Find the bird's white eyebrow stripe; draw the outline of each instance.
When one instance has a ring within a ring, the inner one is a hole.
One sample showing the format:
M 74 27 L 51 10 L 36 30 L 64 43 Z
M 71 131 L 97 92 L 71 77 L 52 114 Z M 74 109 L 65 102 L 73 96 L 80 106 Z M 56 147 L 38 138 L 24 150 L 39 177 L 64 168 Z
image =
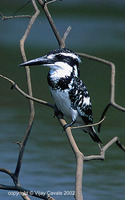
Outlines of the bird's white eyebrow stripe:
M 60 53 L 61 55 L 74 58 L 74 59 L 78 59 L 79 62 L 81 62 L 80 58 L 76 55 L 73 53 L 65 53 L 64 52 Z
M 62 55 L 67 57 L 71 57 L 75 59 L 78 59 L 79 62 L 81 62 L 81 60 L 78 56 L 73 53 L 68 53 L 60 52 L 62 53 L 51 54 L 47 57 L 51 59 L 52 59 L 57 55 Z

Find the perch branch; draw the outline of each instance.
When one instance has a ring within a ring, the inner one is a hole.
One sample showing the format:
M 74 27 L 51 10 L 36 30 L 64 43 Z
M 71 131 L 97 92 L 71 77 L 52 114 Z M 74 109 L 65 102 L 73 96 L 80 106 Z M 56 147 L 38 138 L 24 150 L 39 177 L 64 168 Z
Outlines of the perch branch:
M 74 139 L 72 134 L 71 129 L 70 127 L 69 127 L 65 129 L 65 132 L 71 147 L 75 155 L 76 159 L 76 174 L 75 189 L 75 199 L 78 200 L 83 200 L 82 188 L 82 184 L 83 170 L 83 157 L 84 157 L 82 153 L 80 151 Z M 65 120 L 61 117 L 63 116 L 59 114 L 58 113 L 57 118 L 59 121 L 62 127 L 64 127 L 66 124 Z
M 103 119 L 96 123 L 85 125 L 81 126 L 71 127 L 71 129 L 78 129 L 88 127 L 95 126 L 100 124 L 104 121 L 106 117 L 103 118 Z

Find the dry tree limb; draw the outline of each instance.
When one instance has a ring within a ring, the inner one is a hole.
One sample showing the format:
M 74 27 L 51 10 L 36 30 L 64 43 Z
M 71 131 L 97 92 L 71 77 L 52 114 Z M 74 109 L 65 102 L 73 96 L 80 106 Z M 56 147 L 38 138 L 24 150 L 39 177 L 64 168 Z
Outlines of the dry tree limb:
M 53 3 L 53 2 L 57 2 L 59 0 L 49 1 L 37 0 L 40 5 L 42 8 L 48 20 L 51 27 L 56 38 L 60 48 L 65 48 L 65 41 L 71 29 L 71 26 L 69 26 L 65 32 L 63 37 L 61 39 L 61 37 L 58 31 L 52 18 L 48 9 L 47 5 Z
M 87 127 L 96 126 L 100 124 L 104 121 L 106 117 L 103 118 L 103 119 L 96 123 L 85 125 L 81 126 L 71 127 L 71 129 L 78 129 Z
M 27 195 L 39 198 L 39 199 L 50 200 L 56 200 L 49 195 L 50 194 L 44 193 L 40 193 L 35 191 L 29 190 L 20 186 L 15 185 L 15 186 L 6 185 L 0 184 L 0 189 L 6 190 L 17 191 L 22 195 L 21 198 L 22 196 L 24 200 L 30 200 L 30 199 Z
M 16 15 L 17 12 L 23 8 L 28 4 L 30 3 L 30 0 L 27 2 L 25 3 L 27 4 L 25 4 L 18 9 L 16 11 L 12 16 L 4 16 L 0 11 L 0 15 L 3 21 L 10 19 L 19 18 L 31 18 L 31 15 Z
M 23 156 L 26 144 L 28 140 L 31 130 L 33 124 L 35 111 L 34 110 L 34 105 L 32 100 L 29 101 L 30 109 L 30 113 L 28 125 L 26 132 L 20 144 L 19 154 L 17 163 L 16 168 L 14 174 L 15 178 L 16 177 L 18 183 L 18 179 L 22 163 Z M 32 26 L 34 23 L 36 19 L 39 14 L 40 11 L 38 10 L 35 0 L 32 0 L 32 4 L 35 10 L 35 14 L 32 17 L 27 28 L 23 37 L 20 41 L 20 48 L 23 61 L 24 63 L 27 60 L 26 57 L 24 46 L 25 42 L 30 31 Z M 28 91 L 29 95 L 32 96 L 32 90 L 30 74 L 30 70 L 28 66 L 25 67 L 26 71 L 26 75 Z M 23 199 L 23 195 L 21 193 L 21 195 Z
M 62 1 L 60 0 L 49 0 L 51 1 L 44 0 L 44 3 L 48 4 L 46 5 L 57 2 L 58 1 Z
M 21 142 L 19 155 L 17 164 L 15 172 L 15 174 L 18 178 L 20 170 L 22 162 L 23 155 L 25 147 L 27 141 L 33 124 L 35 111 L 34 110 L 34 105 L 32 100 L 29 101 L 30 107 L 30 113 L 28 126 L 24 137 L 23 138 Z M 24 63 L 25 62 L 27 61 L 24 47 L 25 42 L 32 27 L 32 26 L 34 23 L 36 19 L 39 14 L 40 11 L 39 11 L 37 6 L 35 0 L 32 0 L 32 3 L 35 10 L 35 14 L 32 17 L 26 30 L 24 35 L 20 41 L 20 45 L 21 55 Z M 26 75 L 28 91 L 29 95 L 32 96 L 32 90 L 30 74 L 30 70 L 28 66 L 25 67 L 26 71 Z
M 34 114 L 35 114 L 33 101 L 31 100 L 29 100 L 30 108 L 30 113 L 28 125 L 26 132 L 21 142 L 20 143 L 19 153 L 17 162 L 16 166 L 15 171 L 13 174 L 13 178 L 12 178 L 15 185 L 16 186 L 20 186 L 19 179 L 19 175 L 22 163 L 23 156 L 25 147 L 28 140 L 28 138 L 30 134 L 34 119 Z M 24 47 L 25 40 L 26 40 L 29 33 L 31 29 L 31 28 L 35 21 L 37 17 L 38 16 L 40 11 L 39 11 L 37 6 L 35 0 L 32 0 L 32 4 L 35 10 L 35 14 L 32 16 L 28 26 L 24 35 L 20 42 L 20 47 L 22 58 L 25 63 L 26 59 L 27 61 Z M 29 95 L 32 96 L 32 90 L 30 74 L 30 70 L 28 66 L 25 67 L 26 71 L 26 75 L 28 90 Z M 29 199 L 26 195 L 25 197 L 22 193 L 20 194 L 23 199 Z
M 72 134 L 71 129 L 70 127 L 69 127 L 65 129 L 65 132 L 68 139 L 70 145 L 75 155 L 76 159 L 76 174 L 75 189 L 75 199 L 78 200 L 83 200 L 82 188 L 82 184 L 83 170 L 83 157 L 84 157 L 82 153 L 80 151 L 74 139 Z M 62 115 L 58 114 L 57 117 L 62 127 L 64 127 L 66 124 L 65 120 L 62 117 Z
M 14 16 L 16 15 L 12 16 L 4 16 L 0 11 L 0 15 L 3 21 L 10 19 L 19 18 L 31 18 L 31 15 L 18 15 Z
M 94 155 L 88 156 L 84 156 L 84 161 L 97 160 L 104 160 L 105 159 L 105 155 L 106 151 L 109 147 L 115 143 L 117 144 L 119 148 L 121 148 L 125 153 L 125 146 L 123 146 L 120 142 L 119 138 L 118 137 L 114 137 L 114 138 L 107 143 L 107 144 L 102 147 L 100 147 L 100 155 Z
M 64 48 L 65 46 L 65 44 L 61 38 L 61 37 L 58 31 L 52 18 L 48 9 L 47 5 L 47 1 L 39 0 L 37 0 L 40 5 L 42 8 L 47 18 L 50 25 L 57 40 L 60 47 L 60 48 Z M 50 1 L 49 4 L 52 2 L 54 1 Z M 55 1 L 56 3 L 56 0 Z
M 15 82 L 7 77 L 0 74 L 0 77 L 6 80 L 11 83 L 11 89 L 15 89 L 26 98 L 33 101 L 41 104 L 46 105 L 49 107 L 54 109 L 54 105 L 47 102 L 43 100 L 36 98 L 25 93 Z
M 115 102 L 115 67 L 114 63 L 108 61 L 97 57 L 82 53 L 77 53 L 79 56 L 87 58 L 91 60 L 96 60 L 94 61 L 100 62 L 109 66 L 110 66 L 111 70 L 111 76 L 110 89 L 111 87 L 110 96 L 110 101 L 107 105 L 102 114 L 101 119 L 103 119 L 110 106 L 112 106 L 117 109 L 123 112 L 125 112 L 125 108 L 119 105 Z M 99 133 L 100 132 L 101 126 L 101 124 L 99 124 L 98 129 Z
M 72 28 L 70 25 L 65 32 L 62 39 L 65 44 L 65 42 L 67 37 Z

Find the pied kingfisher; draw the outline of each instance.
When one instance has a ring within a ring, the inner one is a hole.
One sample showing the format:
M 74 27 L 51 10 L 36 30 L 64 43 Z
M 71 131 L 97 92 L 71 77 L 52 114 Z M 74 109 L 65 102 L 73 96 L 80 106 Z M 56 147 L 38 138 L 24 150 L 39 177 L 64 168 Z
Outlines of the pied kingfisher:
M 75 54 L 75 53 L 68 49 L 64 48 L 60 49 L 58 49 L 51 51 L 46 55 L 42 57 L 31 60 L 21 64 L 18 66 L 26 66 L 37 65 L 48 66 L 50 69 L 49 73 L 47 78 L 51 94 L 59 111 L 60 111 L 66 116 L 72 120 L 70 124 L 67 124 L 65 128 L 66 128 L 75 124 L 80 125 L 86 125 L 91 124 L 93 123 L 92 106 L 90 99 L 90 97 L 87 89 L 83 82 L 79 78 L 80 73 L 79 68 L 79 64 L 81 60 L 78 55 Z M 85 132 L 89 133 L 89 134 L 93 140 L 99 144 L 101 144 L 102 143 L 98 136 L 97 137 L 96 132 L 93 126 L 89 126 L 89 127 L 82 128 Z

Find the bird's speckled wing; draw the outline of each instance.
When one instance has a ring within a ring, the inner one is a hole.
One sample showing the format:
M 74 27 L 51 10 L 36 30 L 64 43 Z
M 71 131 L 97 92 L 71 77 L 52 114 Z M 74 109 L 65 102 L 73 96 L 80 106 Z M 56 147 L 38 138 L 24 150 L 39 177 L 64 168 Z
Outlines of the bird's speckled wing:
M 73 82 L 72 83 L 71 82 L 72 86 L 69 92 L 69 97 L 71 101 L 71 105 L 73 109 L 77 110 L 79 114 L 83 120 L 86 124 L 90 124 L 93 123 L 92 106 L 90 99 L 90 97 L 87 89 L 83 82 L 78 78 L 74 78 Z

